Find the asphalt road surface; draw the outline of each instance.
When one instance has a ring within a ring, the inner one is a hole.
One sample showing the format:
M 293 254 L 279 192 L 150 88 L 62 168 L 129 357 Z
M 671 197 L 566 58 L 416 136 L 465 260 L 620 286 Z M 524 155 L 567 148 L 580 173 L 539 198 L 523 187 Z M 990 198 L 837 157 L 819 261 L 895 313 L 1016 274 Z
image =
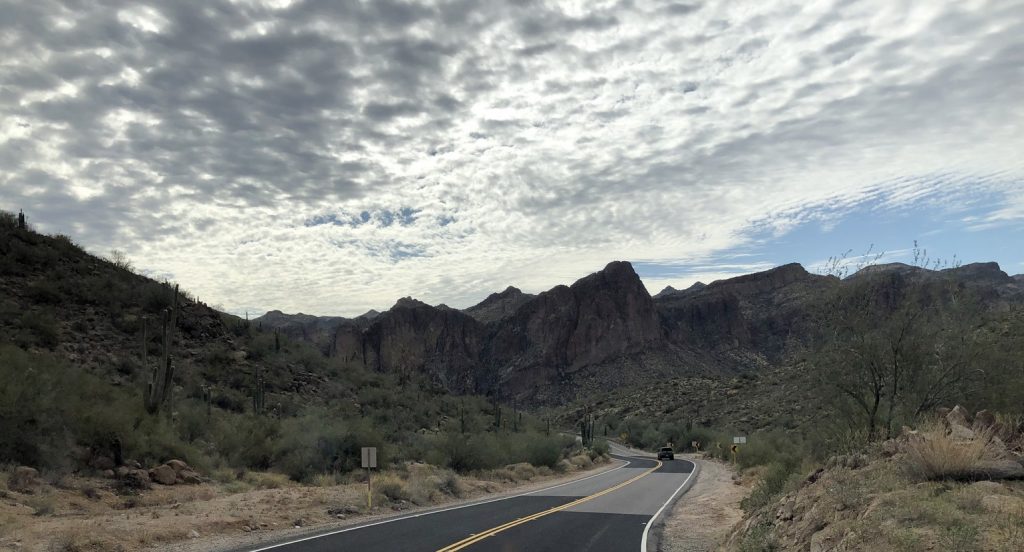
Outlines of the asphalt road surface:
M 657 461 L 650 457 L 639 457 L 613 444 L 613 456 L 621 465 L 603 473 L 528 493 L 418 513 L 333 531 L 300 539 L 248 549 L 252 552 L 272 551 L 279 552 L 394 551 L 399 552 L 456 551 L 610 551 L 643 551 L 649 547 L 649 534 L 654 521 L 691 481 L 695 466 L 687 460 Z

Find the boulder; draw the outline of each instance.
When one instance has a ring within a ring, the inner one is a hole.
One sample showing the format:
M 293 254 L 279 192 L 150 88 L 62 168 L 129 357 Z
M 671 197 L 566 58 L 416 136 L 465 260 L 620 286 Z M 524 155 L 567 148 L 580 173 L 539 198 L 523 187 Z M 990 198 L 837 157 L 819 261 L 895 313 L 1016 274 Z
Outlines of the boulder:
M 190 470 L 190 466 L 182 460 L 174 459 L 167 462 L 166 465 L 171 467 L 175 472 L 180 472 Z
M 91 459 L 90 466 L 99 471 L 111 470 L 116 467 L 116 465 L 113 459 L 107 456 L 96 456 Z
M 146 470 L 130 468 L 124 471 L 124 474 L 119 477 L 126 487 L 137 489 L 149 489 L 151 486 L 151 481 L 150 474 Z
M 177 474 L 171 466 L 165 464 L 149 470 L 150 479 L 155 482 L 164 485 L 174 485 L 177 480 Z
M 997 420 L 994 414 L 988 410 L 980 410 L 975 416 L 972 428 L 977 431 L 989 430 L 995 428 L 997 424 Z
M 945 417 L 946 423 L 950 426 L 958 425 L 967 428 L 971 427 L 968 410 L 957 404 Z
M 16 492 L 28 494 L 32 494 L 41 484 L 38 478 L 39 473 L 36 469 L 25 466 L 20 466 L 15 468 L 7 483 L 9 489 Z
M 203 481 L 201 476 L 197 473 L 191 470 L 185 470 L 178 473 L 178 477 L 182 483 L 189 484 L 201 484 Z

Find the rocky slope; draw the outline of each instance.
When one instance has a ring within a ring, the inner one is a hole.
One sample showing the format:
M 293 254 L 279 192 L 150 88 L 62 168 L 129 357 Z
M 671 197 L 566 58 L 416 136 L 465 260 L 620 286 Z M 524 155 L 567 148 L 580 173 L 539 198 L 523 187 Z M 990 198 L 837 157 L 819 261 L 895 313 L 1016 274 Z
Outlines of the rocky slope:
M 801 550 L 824 551 L 882 550 L 920 551 L 931 550 L 1024 550 L 1024 445 L 1024 428 L 1017 420 L 1001 419 L 985 410 L 972 417 L 962 407 L 940 410 L 940 422 L 921 432 L 905 428 L 901 436 L 857 452 L 832 457 L 809 473 L 794 473 L 785 483 L 780 494 L 767 500 L 757 487 L 745 503 L 747 515 L 724 545 L 723 550 Z

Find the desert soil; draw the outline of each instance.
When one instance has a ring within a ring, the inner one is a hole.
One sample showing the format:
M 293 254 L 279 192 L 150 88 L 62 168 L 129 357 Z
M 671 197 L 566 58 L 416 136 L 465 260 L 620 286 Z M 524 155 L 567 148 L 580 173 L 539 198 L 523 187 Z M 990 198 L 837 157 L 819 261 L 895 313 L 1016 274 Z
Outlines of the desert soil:
M 749 488 L 734 481 L 735 470 L 730 465 L 693 455 L 679 455 L 684 458 L 701 462 L 701 469 L 693 487 L 677 501 L 664 521 L 664 530 L 659 548 L 665 552 L 703 552 L 715 550 L 725 540 L 733 526 L 741 520 L 743 514 L 739 503 L 749 492 Z

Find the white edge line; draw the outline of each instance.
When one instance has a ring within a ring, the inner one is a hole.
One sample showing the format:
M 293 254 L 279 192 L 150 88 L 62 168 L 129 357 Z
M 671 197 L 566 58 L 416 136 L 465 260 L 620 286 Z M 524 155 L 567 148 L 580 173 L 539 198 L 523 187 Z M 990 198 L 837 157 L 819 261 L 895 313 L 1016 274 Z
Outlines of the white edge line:
M 623 465 L 595 474 L 556 485 L 522 493 L 486 500 L 468 503 L 456 506 L 409 515 L 391 518 L 384 520 L 355 526 L 320 534 L 250 550 L 248 552 L 261 552 L 298 543 L 374 526 L 445 512 L 464 508 L 477 506 L 490 503 L 533 494 L 572 484 L 613 472 L 630 465 L 631 461 L 625 460 Z
M 672 503 L 676 496 L 686 485 L 698 470 L 696 461 L 690 461 L 693 465 L 693 469 L 684 481 L 661 507 L 651 518 L 646 525 L 643 534 L 640 548 L 641 552 L 646 552 L 648 539 L 650 530 L 653 526 L 655 521 L 665 509 L 668 505 Z

